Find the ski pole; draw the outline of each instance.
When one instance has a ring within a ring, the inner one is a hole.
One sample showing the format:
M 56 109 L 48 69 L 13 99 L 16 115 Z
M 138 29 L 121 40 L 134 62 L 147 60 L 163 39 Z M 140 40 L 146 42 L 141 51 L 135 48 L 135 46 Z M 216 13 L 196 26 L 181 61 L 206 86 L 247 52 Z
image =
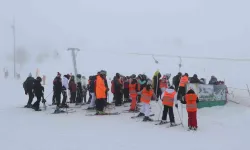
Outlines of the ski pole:
M 177 110 L 181 123 L 183 128 L 184 128 L 184 126 L 179 112 L 178 107 Z
M 53 90 L 44 98 L 46 99 L 52 94 Z

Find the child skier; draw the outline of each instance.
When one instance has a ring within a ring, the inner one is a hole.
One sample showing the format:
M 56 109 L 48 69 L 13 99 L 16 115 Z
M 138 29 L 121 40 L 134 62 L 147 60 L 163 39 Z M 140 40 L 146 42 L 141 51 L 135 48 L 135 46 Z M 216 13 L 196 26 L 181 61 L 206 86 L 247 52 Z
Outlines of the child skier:
M 175 122 L 174 114 L 173 109 L 174 103 L 175 105 L 175 107 L 178 108 L 177 95 L 176 91 L 175 91 L 173 86 L 170 86 L 169 88 L 165 90 L 162 98 L 162 102 L 164 106 L 164 108 L 162 118 L 162 122 L 161 120 L 160 124 L 164 124 L 168 122 L 166 121 L 167 117 L 167 114 L 169 114 L 170 122 L 170 126 L 174 126 L 176 125 Z
M 144 117 L 143 121 L 153 121 L 150 117 L 149 119 L 150 111 L 150 103 L 152 96 L 154 100 L 155 98 L 156 100 L 156 95 L 155 95 L 153 90 L 152 87 L 152 83 L 149 79 L 147 82 L 147 84 L 145 88 L 144 87 L 141 93 L 141 100 L 142 106 L 140 110 L 140 112 L 137 117 L 145 116 Z
M 138 86 L 136 78 L 133 78 L 130 84 L 129 85 L 129 93 L 132 100 L 130 108 L 129 112 L 130 111 L 136 111 L 137 106 L 136 105 L 136 100 L 137 102 L 136 98 L 137 98 L 138 87 L 137 84 Z
M 199 103 L 199 101 L 198 97 L 192 89 L 190 89 L 184 97 L 184 101 L 181 101 L 181 103 L 186 104 L 186 108 L 188 115 L 188 124 L 189 130 L 197 130 L 198 126 L 197 125 L 197 103 Z

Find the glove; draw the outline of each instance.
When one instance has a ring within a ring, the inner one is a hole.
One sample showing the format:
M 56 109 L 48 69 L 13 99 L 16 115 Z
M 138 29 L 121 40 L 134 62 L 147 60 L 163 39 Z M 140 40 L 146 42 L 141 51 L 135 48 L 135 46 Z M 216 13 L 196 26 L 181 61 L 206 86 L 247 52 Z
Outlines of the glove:
M 43 98 L 42 103 L 46 103 L 46 100 L 44 99 Z
M 160 99 L 156 98 L 156 102 L 158 102 L 158 100 Z
M 178 108 L 178 104 L 175 104 L 175 107 Z

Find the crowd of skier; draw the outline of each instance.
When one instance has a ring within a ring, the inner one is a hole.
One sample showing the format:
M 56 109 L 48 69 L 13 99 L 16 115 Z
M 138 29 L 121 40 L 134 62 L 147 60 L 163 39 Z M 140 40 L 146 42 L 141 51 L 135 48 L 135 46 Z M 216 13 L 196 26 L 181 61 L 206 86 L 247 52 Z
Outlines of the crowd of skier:
M 197 95 L 192 88 L 187 91 L 186 90 L 187 83 L 194 83 L 205 84 L 205 79 L 199 79 L 195 73 L 190 79 L 188 73 L 183 74 L 179 72 L 176 76 L 173 77 L 172 84 L 170 82 L 171 73 L 162 75 L 159 71 L 156 71 L 152 80 L 143 74 L 127 76 L 124 76 L 116 72 L 116 74 L 111 82 L 111 91 L 113 95 L 113 102 L 111 103 L 108 102 L 109 91 L 108 82 L 106 77 L 107 73 L 105 70 L 101 70 L 97 75 L 90 76 L 87 84 L 83 84 L 82 80 L 86 80 L 84 76 L 78 75 L 74 76 L 67 74 L 63 76 L 58 72 L 53 82 L 53 90 L 52 105 L 56 105 L 55 113 L 60 113 L 62 108 L 66 108 L 70 107 L 67 103 L 68 95 L 68 89 L 70 92 L 70 99 L 69 103 L 74 103 L 77 105 L 89 104 L 87 109 L 91 110 L 96 109 L 96 115 L 105 115 L 104 108 L 112 103 L 117 107 L 118 107 L 125 103 L 130 103 L 130 112 L 138 112 L 137 117 L 144 117 L 142 121 L 153 121 L 150 117 L 151 109 L 150 104 L 151 100 L 162 101 L 163 109 L 162 118 L 159 124 L 163 124 L 167 123 L 167 113 L 169 116 L 170 122 L 170 126 L 176 126 L 173 108 L 178 108 L 178 101 L 186 105 L 186 109 L 188 114 L 188 125 L 190 130 L 197 130 L 197 104 L 199 100 Z M 25 108 L 32 108 L 36 111 L 41 111 L 40 106 L 40 102 L 45 104 L 46 100 L 44 98 L 44 88 L 41 84 L 42 79 L 38 76 L 35 80 L 30 73 L 23 85 L 25 92 L 25 94 L 29 96 L 28 102 Z M 217 81 L 216 77 L 212 76 L 208 84 L 224 84 Z M 35 95 L 38 100 L 32 104 Z M 87 93 L 89 93 L 89 98 L 87 101 Z M 138 107 L 139 102 L 141 107 Z M 60 99 L 62 94 L 62 100 Z

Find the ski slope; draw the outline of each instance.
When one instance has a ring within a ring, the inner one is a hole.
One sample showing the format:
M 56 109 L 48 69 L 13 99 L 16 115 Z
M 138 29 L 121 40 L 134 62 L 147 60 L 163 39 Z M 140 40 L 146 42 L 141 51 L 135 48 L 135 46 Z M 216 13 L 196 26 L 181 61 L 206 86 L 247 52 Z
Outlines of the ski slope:
M 25 96 L 23 91 L 21 81 L 5 80 L 1 79 L 1 95 L 0 116 L 1 120 L 0 127 L 1 150 L 78 150 L 82 149 L 89 150 L 126 150 L 130 149 L 143 150 L 161 149 L 190 150 L 249 150 L 248 139 L 250 133 L 249 129 L 250 123 L 250 108 L 232 103 L 228 103 L 225 107 L 217 107 L 200 109 L 198 113 L 198 124 L 199 128 L 197 132 L 188 131 L 180 126 L 170 128 L 166 128 L 167 125 L 159 126 L 153 125 L 156 123 L 144 123 L 137 119 L 129 119 L 136 114 L 130 113 L 123 113 L 118 116 L 84 116 L 89 113 L 81 109 L 87 107 L 75 108 L 76 112 L 67 114 L 51 114 L 53 107 L 48 107 L 46 111 L 36 112 L 30 109 L 22 108 L 27 102 L 27 96 Z M 156 115 L 151 118 L 158 119 L 159 108 L 157 103 L 152 102 L 152 110 Z M 184 126 L 187 127 L 187 117 L 185 109 L 183 113 Z M 121 111 L 129 108 L 127 107 L 121 107 L 111 111 Z M 176 109 L 175 112 L 176 123 L 180 122 Z M 48 96 L 47 103 L 51 103 L 51 96 Z M 49 94 L 47 89 L 45 95 Z

